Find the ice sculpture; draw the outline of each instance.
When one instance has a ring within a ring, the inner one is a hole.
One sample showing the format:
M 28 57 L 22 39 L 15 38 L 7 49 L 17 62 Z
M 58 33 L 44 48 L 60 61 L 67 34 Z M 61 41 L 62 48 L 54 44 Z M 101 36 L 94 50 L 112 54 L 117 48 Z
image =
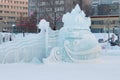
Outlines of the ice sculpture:
M 42 31 L 40 31 L 40 36 L 44 37 L 41 39 L 44 39 L 44 42 L 41 42 L 45 44 L 41 46 L 44 46 L 45 50 L 45 57 L 48 57 L 52 48 L 57 46 L 57 39 L 58 31 L 56 31 L 58 30 L 54 31 L 49 27 L 49 22 L 48 22 L 44 19 L 42 19 L 38 25 L 37 24 L 38 28 Z
M 79 5 L 76 5 L 74 9 L 70 12 L 72 13 L 66 13 L 63 17 L 64 27 L 60 30 L 59 34 L 58 47 L 53 48 L 48 58 L 44 59 L 44 63 L 59 62 L 76 62 L 87 61 L 95 59 L 98 57 L 99 57 L 101 49 L 99 45 L 98 46 L 98 42 L 94 35 L 90 32 L 91 21 L 90 17 L 85 17 L 85 13 L 80 9 Z

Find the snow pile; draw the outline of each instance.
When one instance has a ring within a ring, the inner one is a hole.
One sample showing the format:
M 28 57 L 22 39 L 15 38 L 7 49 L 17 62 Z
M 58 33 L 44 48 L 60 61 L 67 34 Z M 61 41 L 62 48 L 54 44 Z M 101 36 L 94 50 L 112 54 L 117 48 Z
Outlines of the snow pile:
M 77 64 L 73 63 L 75 64 L 70 63 L 72 64 L 65 64 L 67 63 L 63 64 L 64 63 L 60 64 L 48 64 L 50 65 L 46 64 L 40 65 L 33 64 L 35 65 L 31 64 L 12 64 L 0 65 L 0 79 L 3 80 L 120 80 L 120 68 L 119 70 L 120 66 L 120 58 L 119 57 L 117 61 L 111 58 L 108 58 L 112 61 L 113 60 L 116 62 L 114 63 L 95 63 L 97 64 L 90 63 L 84 64 L 86 63 Z M 115 63 L 118 62 L 119 62 L 119 63 Z

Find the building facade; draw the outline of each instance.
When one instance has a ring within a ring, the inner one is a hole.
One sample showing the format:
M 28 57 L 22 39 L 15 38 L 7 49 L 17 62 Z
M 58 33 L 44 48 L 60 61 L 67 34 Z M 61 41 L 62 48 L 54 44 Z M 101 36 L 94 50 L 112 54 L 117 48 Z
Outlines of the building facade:
M 0 22 L 7 24 L 11 24 L 10 25 L 17 23 L 15 22 L 21 17 L 19 16 L 27 17 L 28 15 L 28 0 L 0 0 Z
M 92 23 L 91 28 L 92 32 L 116 32 L 115 28 L 116 29 L 118 29 L 119 31 L 120 25 L 120 0 L 93 0 L 92 5 L 92 17 L 91 15 Z
M 61 22 L 61 17 L 63 13 L 64 15 L 65 11 L 65 1 L 63 0 L 29 0 L 29 8 L 28 13 L 29 11 L 29 16 L 30 16 L 34 13 L 36 13 L 37 23 L 37 25 L 39 21 L 44 18 L 45 19 L 50 22 L 51 27 L 54 28 L 56 24 L 58 26 L 60 26 L 56 28 L 59 28 L 60 27 L 62 23 Z
M 104 16 L 106 15 L 102 16 L 92 16 L 91 19 L 92 20 L 91 31 L 95 33 L 102 33 L 104 32 L 107 33 L 105 32 L 109 33 L 107 32 L 115 33 L 115 29 L 119 28 L 119 24 L 120 24 L 119 20 L 119 16 L 111 15 Z
M 95 15 L 119 15 L 120 11 L 119 10 L 120 6 L 119 8 L 120 4 L 120 0 L 93 0 L 92 3 L 92 13 L 93 17 Z
M 92 4 L 108 4 L 119 3 L 119 0 L 92 0 Z

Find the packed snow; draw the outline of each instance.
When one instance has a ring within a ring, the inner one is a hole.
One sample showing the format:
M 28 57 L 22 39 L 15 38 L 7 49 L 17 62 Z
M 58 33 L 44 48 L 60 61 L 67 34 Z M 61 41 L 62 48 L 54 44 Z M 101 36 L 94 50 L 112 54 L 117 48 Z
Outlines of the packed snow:
M 12 64 L 0 65 L 0 79 L 3 80 L 120 80 L 120 75 L 119 77 L 120 71 L 120 64 L 118 63 L 116 64 L 112 63 L 110 64 L 98 62 L 98 63 L 69 63 L 59 64 L 61 63 L 57 64 L 46 64 L 42 65 L 38 64 L 37 65 L 33 64 Z M 113 60 L 118 62 L 120 61 L 117 60 Z

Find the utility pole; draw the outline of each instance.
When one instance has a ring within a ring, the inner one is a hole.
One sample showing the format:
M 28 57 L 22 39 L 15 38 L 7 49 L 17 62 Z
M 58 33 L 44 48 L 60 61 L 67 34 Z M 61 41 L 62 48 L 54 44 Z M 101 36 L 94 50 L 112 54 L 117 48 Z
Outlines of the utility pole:
M 108 40 L 110 39 L 110 23 L 112 22 L 109 19 L 106 20 L 106 25 L 108 29 L 107 33 L 108 33 Z M 109 18 L 109 17 L 108 17 Z
M 54 20 L 55 30 L 57 29 L 57 25 L 56 16 L 56 10 L 54 13 L 55 18 L 54 16 Z
M 119 27 L 118 30 L 118 40 L 120 43 L 120 0 L 119 1 L 119 15 L 118 26 Z
M 38 14 L 38 3 L 39 5 L 38 1 L 40 0 L 36 0 L 36 1 L 35 5 L 36 3 L 35 7 L 36 17 L 36 27 L 38 25 L 39 21 L 37 20 L 39 19 Z M 38 27 L 37 28 L 37 34 L 39 32 Z
M 80 3 L 79 3 L 82 10 L 83 4 L 83 0 L 79 0 Z
M 35 9 L 36 7 L 35 11 L 36 9 L 36 15 L 37 23 L 38 25 L 38 0 L 36 0 L 36 5 Z

